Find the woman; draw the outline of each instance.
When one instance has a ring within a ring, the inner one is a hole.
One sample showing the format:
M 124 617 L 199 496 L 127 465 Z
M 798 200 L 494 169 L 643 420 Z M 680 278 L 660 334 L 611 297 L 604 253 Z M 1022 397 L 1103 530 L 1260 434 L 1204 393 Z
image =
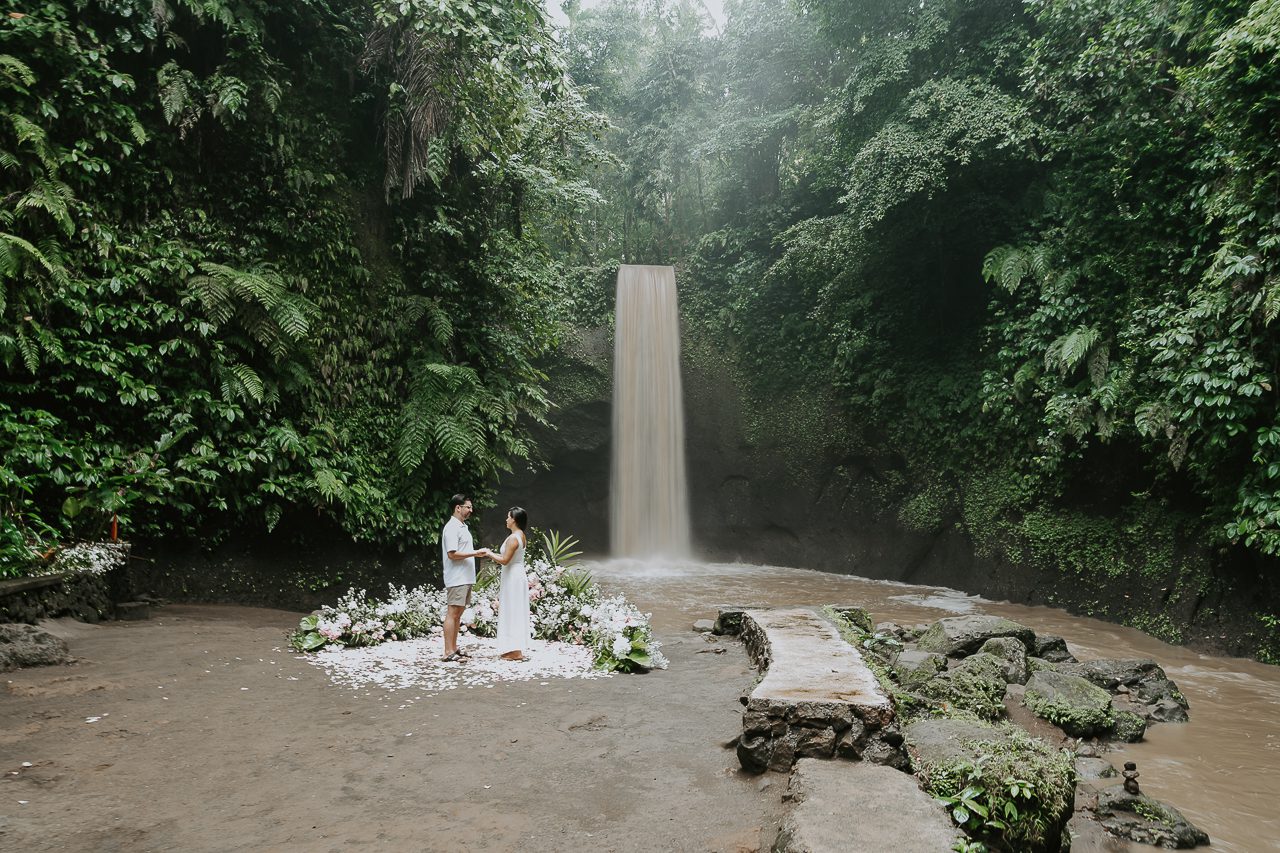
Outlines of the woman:
M 529 591 L 524 559 L 527 542 L 525 531 L 527 527 L 527 513 L 521 507 L 512 507 L 507 514 L 506 527 L 511 531 L 498 553 L 486 548 L 485 555 L 502 566 L 498 613 L 497 651 L 504 660 L 525 661 L 524 651 L 532 636 L 529 606 Z

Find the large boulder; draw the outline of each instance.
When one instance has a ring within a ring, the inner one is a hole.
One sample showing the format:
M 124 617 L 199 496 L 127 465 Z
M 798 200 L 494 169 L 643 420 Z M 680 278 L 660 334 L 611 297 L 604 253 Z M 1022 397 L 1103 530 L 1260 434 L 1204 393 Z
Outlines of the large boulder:
M 1183 849 L 1209 844 L 1210 840 L 1207 834 L 1192 824 L 1176 809 L 1160 801 L 1141 794 L 1129 794 L 1120 786 L 1112 786 L 1099 791 L 1096 815 L 1101 825 L 1114 834 L 1141 843 L 1166 848 Z
M 1013 850 L 1041 853 L 1068 849 L 1063 845 L 1066 825 L 1072 814 L 1075 795 L 1075 775 L 1071 756 L 1007 723 L 992 724 L 969 720 L 930 717 L 917 720 L 904 729 L 908 751 L 918 776 L 923 780 L 927 792 L 938 798 L 952 797 L 972 783 L 987 791 L 993 811 L 1002 814 L 1009 777 L 1030 781 L 1032 789 L 1030 801 L 1020 797 L 1015 805 L 1024 819 L 1012 823 L 1004 839 Z
M 941 619 L 934 623 L 919 638 L 918 645 L 921 650 L 935 652 L 952 657 L 963 656 L 974 653 L 988 640 L 999 637 L 1016 637 L 1027 647 L 1032 647 L 1035 641 L 1035 635 L 1032 629 L 1007 619 L 986 615 L 967 615 Z
M 1005 714 L 1003 699 L 1008 684 L 1005 661 L 990 654 L 980 653 L 966 658 L 950 669 L 941 672 L 918 687 L 917 692 L 926 699 L 943 706 L 944 710 L 959 709 L 969 711 L 985 719 L 998 719 Z
M 1006 682 L 1012 684 L 1025 684 L 1029 677 L 1029 669 L 1027 649 L 1020 640 L 1013 637 L 999 637 L 987 641 L 980 647 L 978 654 L 989 654 L 1004 661 Z
M 1038 671 L 1032 675 L 1026 686 L 1024 704 L 1036 715 L 1057 725 L 1072 737 L 1087 737 L 1108 733 L 1114 724 L 1114 713 L 1110 693 L 1082 678 L 1053 671 Z
M 1166 679 L 1164 671 L 1155 660 L 1148 659 L 1097 659 L 1082 663 L 1083 676 L 1098 686 L 1113 692 L 1121 685 L 1132 687 L 1142 682 L 1153 679 Z
M 67 643 L 62 639 L 42 629 L 26 624 L 5 623 L 0 625 L 0 671 L 8 671 L 19 667 L 53 665 L 68 663 L 72 660 Z

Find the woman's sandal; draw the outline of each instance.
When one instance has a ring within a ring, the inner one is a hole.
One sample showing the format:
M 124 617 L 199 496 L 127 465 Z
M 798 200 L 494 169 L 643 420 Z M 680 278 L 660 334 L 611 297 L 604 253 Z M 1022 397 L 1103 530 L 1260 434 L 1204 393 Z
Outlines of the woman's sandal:
M 457 651 L 442 658 L 442 662 L 465 662 L 466 656 Z

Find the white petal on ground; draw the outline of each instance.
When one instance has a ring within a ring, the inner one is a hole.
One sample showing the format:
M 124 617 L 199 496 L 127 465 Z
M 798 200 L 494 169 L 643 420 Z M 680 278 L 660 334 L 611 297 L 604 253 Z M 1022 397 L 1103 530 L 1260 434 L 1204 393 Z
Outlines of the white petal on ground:
M 324 670 L 334 684 L 357 689 L 371 686 L 394 690 L 408 689 L 438 691 L 506 682 L 558 678 L 590 678 L 607 677 L 612 674 L 593 669 L 594 655 L 590 648 L 572 644 L 534 640 L 525 652 L 529 659 L 524 662 L 503 660 L 496 654 L 496 643 L 492 639 L 469 637 L 460 647 L 472 657 L 465 663 L 442 661 L 442 641 L 437 637 L 384 643 L 366 648 L 329 647 L 302 658 Z

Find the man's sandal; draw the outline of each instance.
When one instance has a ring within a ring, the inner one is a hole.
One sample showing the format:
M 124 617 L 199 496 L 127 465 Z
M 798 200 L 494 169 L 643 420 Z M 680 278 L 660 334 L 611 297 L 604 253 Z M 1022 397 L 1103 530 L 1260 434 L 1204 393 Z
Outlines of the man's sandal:
M 463 662 L 466 656 L 462 655 L 457 651 L 442 658 L 442 662 Z

